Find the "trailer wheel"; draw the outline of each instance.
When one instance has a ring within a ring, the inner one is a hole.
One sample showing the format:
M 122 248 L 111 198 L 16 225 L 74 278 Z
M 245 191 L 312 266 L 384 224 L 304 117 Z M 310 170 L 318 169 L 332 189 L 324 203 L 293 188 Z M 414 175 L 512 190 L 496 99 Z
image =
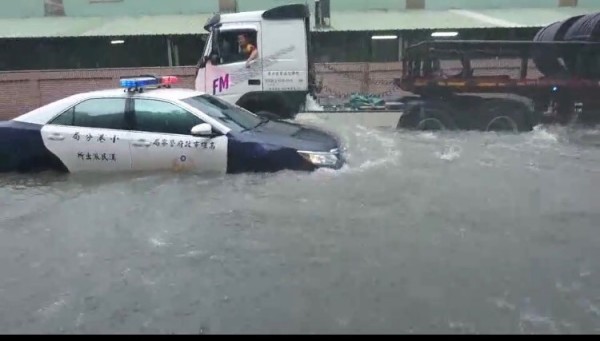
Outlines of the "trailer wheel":
M 519 130 L 518 123 L 509 115 L 502 115 L 494 117 L 490 120 L 485 128 L 485 131 L 509 131 L 518 132 Z
M 422 111 L 420 107 L 414 108 L 406 114 L 401 116 L 397 125 L 397 129 L 402 129 L 400 128 L 408 129 L 429 131 L 432 130 L 436 131 L 441 130 L 455 130 L 455 124 L 448 114 L 436 108 L 425 108 Z
M 428 117 L 423 119 L 416 125 L 416 130 L 446 130 L 446 126 L 443 122 L 443 121 L 436 117 Z
M 482 109 L 483 113 L 482 121 L 480 125 L 481 129 L 485 131 L 508 131 L 517 133 L 518 132 L 531 130 L 532 128 L 529 122 L 527 114 L 530 111 L 520 103 L 508 101 L 496 101 L 492 100 L 484 105 Z

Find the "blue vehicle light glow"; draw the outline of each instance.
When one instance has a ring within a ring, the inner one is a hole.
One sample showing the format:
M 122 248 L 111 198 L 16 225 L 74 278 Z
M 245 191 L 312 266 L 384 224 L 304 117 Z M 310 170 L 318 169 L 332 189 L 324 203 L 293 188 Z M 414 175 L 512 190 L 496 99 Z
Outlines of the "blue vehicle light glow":
M 154 85 L 158 85 L 161 83 L 159 79 L 148 77 L 142 77 L 138 78 L 131 78 L 121 79 L 120 82 L 121 87 L 126 88 L 135 88 Z
M 120 87 L 130 89 L 136 88 L 135 89 L 141 88 L 147 86 L 164 86 L 169 87 L 174 84 L 178 83 L 179 79 L 175 76 L 164 76 L 162 77 L 140 77 L 124 78 L 120 79 Z

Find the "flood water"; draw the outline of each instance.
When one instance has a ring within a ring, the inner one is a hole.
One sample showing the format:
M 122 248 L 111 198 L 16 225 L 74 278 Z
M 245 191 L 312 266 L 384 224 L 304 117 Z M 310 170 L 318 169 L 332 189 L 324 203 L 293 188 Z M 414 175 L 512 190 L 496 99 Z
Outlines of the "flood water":
M 515 136 L 464 132 L 447 134 L 385 131 L 329 121 L 321 122 L 342 135 L 349 149 L 349 165 L 339 172 L 321 171 L 310 174 L 289 172 L 265 175 L 238 175 L 215 178 L 178 174 L 99 175 L 4 175 L 0 177 L 0 333 L 477 333 L 598 333 L 600 323 L 600 130 L 546 129 Z

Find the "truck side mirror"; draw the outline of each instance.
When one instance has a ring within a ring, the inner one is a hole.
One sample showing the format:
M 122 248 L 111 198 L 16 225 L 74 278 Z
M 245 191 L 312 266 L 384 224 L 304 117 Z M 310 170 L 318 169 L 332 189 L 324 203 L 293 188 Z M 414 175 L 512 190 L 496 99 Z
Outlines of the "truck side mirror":
M 212 43 L 211 49 L 212 53 L 219 53 L 219 34 L 220 32 L 218 28 L 213 28 L 211 31 L 212 41 L 211 39 Z
M 196 66 L 198 68 L 196 69 L 205 68 L 206 66 L 207 58 L 208 57 L 204 56 L 202 57 L 201 57 Z
M 210 56 L 210 60 L 213 65 L 217 65 L 219 62 L 219 56 L 217 54 L 213 54 Z

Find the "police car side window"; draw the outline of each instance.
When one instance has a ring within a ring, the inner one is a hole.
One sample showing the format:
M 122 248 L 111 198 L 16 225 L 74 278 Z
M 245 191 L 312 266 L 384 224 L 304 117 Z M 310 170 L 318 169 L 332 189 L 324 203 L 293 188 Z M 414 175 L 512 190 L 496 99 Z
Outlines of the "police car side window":
M 72 108 L 55 118 L 51 123 L 52 124 L 93 128 L 116 129 L 126 129 L 125 112 L 125 106 L 126 100 L 123 98 L 99 98 L 84 101 L 76 105 Z
M 134 130 L 139 131 L 149 132 L 170 134 L 191 135 L 191 129 L 198 124 L 205 123 L 201 119 L 187 111 L 173 104 L 157 100 L 143 99 L 134 99 L 135 125 Z
M 74 107 L 68 110 L 54 119 L 51 123 L 52 124 L 70 126 L 72 126 L 74 122 Z

